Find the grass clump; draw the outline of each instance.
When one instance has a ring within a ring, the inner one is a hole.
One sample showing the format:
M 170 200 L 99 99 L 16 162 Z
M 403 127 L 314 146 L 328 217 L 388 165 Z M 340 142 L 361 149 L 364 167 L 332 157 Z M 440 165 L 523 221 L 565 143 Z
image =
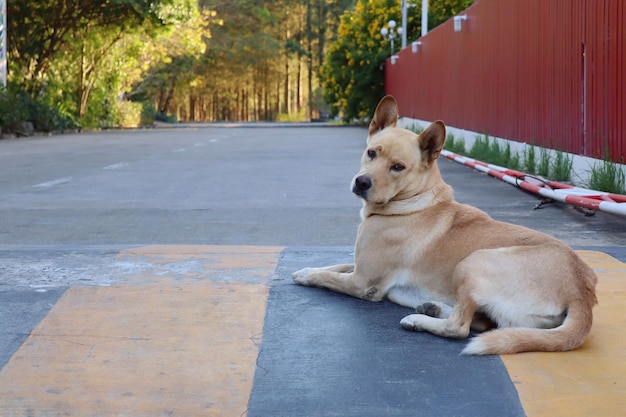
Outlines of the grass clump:
M 536 158 L 535 145 L 528 145 L 524 150 L 524 155 L 523 170 L 528 173 L 535 174 L 537 169 Z
M 510 145 L 508 143 L 503 147 L 497 139 L 490 139 L 488 135 L 485 135 L 481 137 L 477 137 L 469 152 L 470 157 L 496 165 L 518 170 L 520 169 L 520 157 L 516 152 L 512 152 Z
M 545 177 L 549 177 L 550 165 L 550 155 L 548 149 L 544 148 L 540 148 L 539 163 L 537 166 L 537 170 L 535 174 Z
M 462 138 L 456 139 L 453 134 L 449 133 L 446 138 L 444 145 L 444 149 L 457 154 L 466 154 L 465 143 Z
M 554 159 L 550 166 L 550 175 L 552 180 L 559 181 L 568 181 L 569 179 L 573 163 L 573 158 L 561 151 L 556 151 Z
M 626 194 L 626 175 L 623 169 L 617 163 L 611 162 L 607 156 L 603 162 L 595 163 L 591 171 L 587 186 L 591 189 L 617 194 Z
M 419 135 L 421 133 L 425 130 L 425 129 L 419 125 L 412 123 L 411 125 L 406 128 L 409 130 L 410 130 Z

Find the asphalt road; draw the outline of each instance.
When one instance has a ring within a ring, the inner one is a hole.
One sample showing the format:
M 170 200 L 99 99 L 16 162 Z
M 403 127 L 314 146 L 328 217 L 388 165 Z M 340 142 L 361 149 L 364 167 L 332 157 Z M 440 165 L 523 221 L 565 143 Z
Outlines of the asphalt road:
M 356 127 L 267 127 L 200 127 L 104 132 L 0 141 L 0 336 L 0 370 L 67 288 L 83 285 L 108 286 L 153 265 L 139 261 L 129 262 L 117 255 L 121 250 L 148 245 L 245 245 L 288 247 L 274 277 L 277 284 L 289 284 L 290 269 L 348 261 L 359 221 L 360 201 L 350 193 L 350 180 L 357 171 L 367 129 Z M 595 248 L 626 261 L 626 219 L 601 212 L 589 218 L 570 207 L 554 203 L 535 211 L 536 197 L 450 161 L 439 160 L 444 179 L 454 187 L 457 200 L 480 207 L 496 218 L 550 233 L 577 248 Z M 280 306 L 282 296 L 296 303 L 303 288 L 283 285 L 272 295 Z M 161 265 L 164 272 L 175 276 L 203 267 L 192 262 Z M 274 386 L 255 381 L 260 391 L 252 394 L 251 403 L 268 412 L 277 404 L 266 404 L 261 390 Z M 277 343 L 296 335 L 267 336 L 268 343 Z M 402 314 L 390 308 L 387 314 Z M 392 337 L 405 338 L 404 332 Z
M 0 141 L 0 243 L 7 245 L 119 245 L 155 243 L 298 245 L 352 245 L 357 225 L 360 202 L 349 191 L 350 180 L 357 171 L 366 133 L 365 128 L 198 128 L 108 132 Z M 495 218 L 518 223 L 553 234 L 573 245 L 618 245 L 626 242 L 626 219 L 601 213 L 589 219 L 569 207 L 556 204 L 533 212 L 537 199 L 498 181 L 442 159 L 440 165 L 445 179 L 453 185 L 458 200 L 483 208 Z
M 0 239 L 3 277 L 0 288 L 67 285 L 107 280 L 115 273 L 115 265 L 103 264 L 101 253 L 129 245 L 162 244 L 201 244 L 311 246 L 352 246 L 358 225 L 360 202 L 349 190 L 349 182 L 357 170 L 367 130 L 355 127 L 265 128 L 222 127 L 119 131 L 0 141 Z M 442 158 L 440 165 L 445 179 L 453 185 L 458 200 L 480 207 L 498 219 L 520 224 L 552 234 L 575 246 L 618 246 L 626 242 L 626 219 L 602 213 L 587 218 L 567 205 L 551 204 L 540 210 L 532 210 L 539 200 L 512 187 Z

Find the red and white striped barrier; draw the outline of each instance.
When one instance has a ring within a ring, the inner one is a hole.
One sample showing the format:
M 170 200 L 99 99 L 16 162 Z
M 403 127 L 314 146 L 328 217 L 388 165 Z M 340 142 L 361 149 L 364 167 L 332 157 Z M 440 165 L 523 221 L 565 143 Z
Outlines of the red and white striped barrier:
M 616 194 L 582 188 L 554 181 L 544 180 L 519 171 L 506 168 L 484 162 L 443 150 L 442 155 L 449 159 L 470 167 L 535 194 L 560 202 L 593 210 L 626 216 L 626 195 Z

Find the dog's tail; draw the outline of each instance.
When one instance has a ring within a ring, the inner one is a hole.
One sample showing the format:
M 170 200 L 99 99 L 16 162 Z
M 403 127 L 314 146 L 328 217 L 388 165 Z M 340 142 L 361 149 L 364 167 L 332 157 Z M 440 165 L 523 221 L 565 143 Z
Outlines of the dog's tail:
M 486 332 L 472 339 L 464 349 L 461 354 L 481 355 L 498 354 L 510 354 L 531 351 L 565 351 L 572 350 L 582 345 L 591 328 L 592 322 L 592 305 L 583 299 L 576 299 L 569 305 L 565 321 L 558 327 L 551 329 L 521 328 L 501 328 Z

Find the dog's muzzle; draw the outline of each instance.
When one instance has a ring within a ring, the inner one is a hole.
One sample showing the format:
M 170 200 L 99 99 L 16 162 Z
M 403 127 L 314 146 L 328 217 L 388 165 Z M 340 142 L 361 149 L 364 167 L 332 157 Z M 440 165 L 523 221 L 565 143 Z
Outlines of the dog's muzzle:
M 364 175 L 357 176 L 354 181 L 354 184 L 352 189 L 353 193 L 366 199 L 367 194 L 368 190 L 372 187 L 372 182 L 370 178 Z

